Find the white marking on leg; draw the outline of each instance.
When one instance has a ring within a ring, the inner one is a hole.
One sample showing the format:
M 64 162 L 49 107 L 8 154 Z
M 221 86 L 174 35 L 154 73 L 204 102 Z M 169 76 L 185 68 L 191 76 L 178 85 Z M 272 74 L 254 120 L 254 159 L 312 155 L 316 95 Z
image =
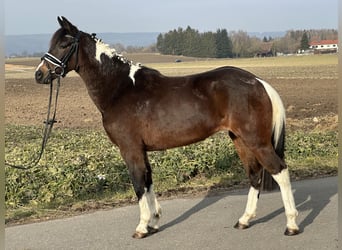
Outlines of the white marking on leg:
M 145 191 L 143 195 L 139 201 L 140 215 L 140 221 L 136 229 L 136 232 L 143 233 L 143 234 L 148 233 L 147 227 L 150 220 L 151 214 L 150 208 L 148 203 L 147 190 L 145 187 Z
M 296 208 L 292 191 L 289 174 L 288 168 L 287 168 L 285 169 L 284 169 L 279 173 L 275 175 L 272 175 L 273 177 L 280 187 L 282 198 L 284 204 L 285 212 L 287 219 L 287 227 L 288 229 L 297 230 L 299 229 L 296 223 L 296 217 L 298 216 L 298 212 Z
M 147 193 L 150 195 L 147 195 L 148 197 L 150 208 L 151 214 L 151 218 L 149 224 L 150 227 L 155 229 L 159 229 L 159 227 L 158 223 L 162 213 L 161 211 L 161 207 L 156 198 L 155 194 L 153 190 L 153 185 L 150 186 L 150 191 Z
M 259 190 L 258 190 L 251 186 L 248 194 L 248 198 L 246 206 L 245 212 L 239 220 L 239 223 L 247 226 L 249 225 L 249 221 L 256 216 L 256 212 L 257 206 L 258 196 Z
M 135 84 L 135 79 L 134 77 L 136 72 L 140 69 L 141 69 L 141 67 L 139 63 L 137 64 L 131 64 L 130 67 L 129 77 L 132 79 L 133 83 L 134 86 Z
M 153 184 L 152 186 L 151 184 L 150 189 L 148 193 L 146 188 L 145 187 L 145 192 L 139 202 L 140 214 L 140 220 L 139 224 L 136 229 L 137 232 L 144 233 L 148 233 L 148 229 L 147 228 L 148 226 L 155 229 L 158 229 L 159 227 L 158 223 L 161 215 L 161 208 L 155 196 L 153 189 Z
M 109 47 L 109 45 L 102 42 L 103 41 L 97 40 L 96 45 L 96 53 L 95 58 L 99 63 L 103 63 L 101 61 L 101 55 L 104 54 L 106 55 L 110 58 L 112 58 L 116 53 L 115 49 Z

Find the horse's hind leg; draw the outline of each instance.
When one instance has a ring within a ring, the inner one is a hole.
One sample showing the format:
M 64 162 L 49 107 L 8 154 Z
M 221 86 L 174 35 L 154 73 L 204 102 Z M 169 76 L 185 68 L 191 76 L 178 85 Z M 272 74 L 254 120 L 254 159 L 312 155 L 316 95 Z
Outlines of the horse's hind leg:
M 292 191 L 291 186 L 288 168 L 284 168 L 280 173 L 273 175 L 272 175 L 280 187 L 283 203 L 284 203 L 285 211 L 287 219 L 287 227 L 285 233 L 285 235 L 292 236 L 290 235 L 295 235 L 299 233 L 299 229 L 296 223 L 296 217 L 298 216 L 298 212 L 296 208 Z
M 260 175 L 262 167 L 261 166 L 256 159 L 253 153 L 248 149 L 240 138 L 236 137 L 231 133 L 230 134 L 240 158 L 243 163 L 251 183 L 251 186 L 249 191 L 248 196 L 247 202 L 244 214 L 240 217 L 238 221 L 234 227 L 238 229 L 245 229 L 249 227 L 249 221 L 256 216 L 257 203 L 258 199 L 259 190 L 258 190 L 261 184 L 261 177 Z
M 271 173 L 273 178 L 278 184 L 280 188 L 283 202 L 287 219 L 287 228 L 284 235 L 295 235 L 299 233 L 299 229 L 296 223 L 296 217 L 298 216 L 298 212 L 296 208 L 292 191 L 288 169 L 285 164 L 283 160 L 277 156 L 272 146 L 260 148 L 255 150 L 255 154 L 259 162 Z
M 149 235 L 157 232 L 159 228 L 158 223 L 161 216 L 161 208 L 157 200 L 153 190 L 152 175 L 152 171 L 145 152 L 141 150 L 133 150 L 131 147 L 128 151 L 121 149 L 121 153 L 127 164 L 131 178 L 133 183 L 134 189 L 139 201 L 140 215 L 140 220 L 135 232 L 133 235 L 134 238 L 143 238 Z

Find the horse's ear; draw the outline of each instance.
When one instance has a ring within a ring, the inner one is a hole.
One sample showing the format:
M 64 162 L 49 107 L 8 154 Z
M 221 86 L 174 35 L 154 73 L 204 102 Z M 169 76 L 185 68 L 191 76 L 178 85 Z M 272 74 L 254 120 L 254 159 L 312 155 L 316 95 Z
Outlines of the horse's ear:
M 71 34 L 76 32 L 79 30 L 64 17 L 63 16 L 61 17 L 58 16 L 57 20 L 61 27 L 65 29 L 71 33 Z
M 63 26 L 63 22 L 62 17 L 58 16 L 57 18 L 58 22 L 59 23 L 62 28 Z

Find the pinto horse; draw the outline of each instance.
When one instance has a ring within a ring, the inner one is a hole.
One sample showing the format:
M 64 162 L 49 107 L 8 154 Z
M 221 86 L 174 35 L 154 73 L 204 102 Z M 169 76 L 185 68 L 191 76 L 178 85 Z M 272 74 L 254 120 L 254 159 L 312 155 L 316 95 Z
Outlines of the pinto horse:
M 64 17 L 58 17 L 60 27 L 52 37 L 49 51 L 43 57 L 35 73 L 37 83 L 49 84 L 56 78 L 65 76 L 70 71 L 75 70 L 83 80 L 92 100 L 102 115 L 103 126 L 112 143 L 117 145 L 126 164 L 139 202 L 140 214 L 140 221 L 133 235 L 134 238 L 142 238 L 158 231 L 158 222 L 161 216 L 161 208 L 153 191 L 152 172 L 147 155 L 147 151 L 163 150 L 200 141 L 219 131 L 226 130 L 235 144 L 239 157 L 243 163 L 251 184 L 245 211 L 236 224 L 234 228 L 243 229 L 248 228 L 250 220 L 256 216 L 256 210 L 260 189 L 271 190 L 279 185 L 285 209 L 287 224 L 285 235 L 294 235 L 300 233 L 296 222 L 297 212 L 292 193 L 288 169 L 284 161 L 285 115 L 284 107 L 278 94 L 268 83 L 249 72 L 235 67 L 222 67 L 207 72 L 181 77 L 172 77 L 164 76 L 156 70 L 134 63 L 128 60 L 93 35 L 81 31 Z

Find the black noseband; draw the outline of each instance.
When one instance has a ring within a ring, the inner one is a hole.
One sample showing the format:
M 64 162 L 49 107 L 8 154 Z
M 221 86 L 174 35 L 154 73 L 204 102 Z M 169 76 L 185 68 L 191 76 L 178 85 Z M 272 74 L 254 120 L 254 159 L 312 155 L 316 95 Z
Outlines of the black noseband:
M 79 39 L 81 34 L 80 30 L 74 38 L 74 41 L 70 48 L 70 49 L 67 54 L 60 59 L 57 58 L 53 55 L 49 53 L 46 53 L 41 59 L 46 61 L 54 65 L 55 67 L 53 71 L 50 72 L 53 73 L 57 75 L 58 76 L 62 76 L 63 78 L 66 74 L 65 69 L 67 66 L 67 64 L 74 52 L 76 52 L 76 58 L 75 71 L 78 72 L 78 55 Z
M 45 60 L 54 65 L 55 65 L 54 71 L 50 73 L 52 73 L 56 74 L 56 75 L 64 77 L 65 75 L 65 71 L 63 70 L 67 67 L 66 62 L 63 62 L 51 54 L 50 53 L 46 53 L 42 58 L 42 60 Z M 70 53 L 71 49 L 69 52 Z

